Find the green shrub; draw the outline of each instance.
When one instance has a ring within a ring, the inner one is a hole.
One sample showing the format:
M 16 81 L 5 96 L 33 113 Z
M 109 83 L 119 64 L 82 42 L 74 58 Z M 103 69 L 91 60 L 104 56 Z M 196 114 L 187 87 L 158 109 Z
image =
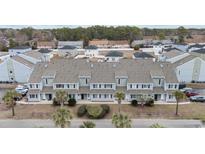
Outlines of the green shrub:
M 109 113 L 110 111 L 110 106 L 106 104 L 102 104 L 101 106 L 106 113 Z
M 76 104 L 77 103 L 75 98 L 70 98 L 68 101 L 68 105 L 71 106 L 75 106 Z
M 96 124 L 91 121 L 85 121 L 85 123 L 84 121 L 82 125 L 80 125 L 80 128 L 95 128 L 96 125 L 94 125 Z
M 88 117 L 93 119 L 97 119 L 101 117 L 102 112 L 104 111 L 102 107 L 101 106 L 93 105 L 87 105 L 86 108 Z
M 150 97 L 147 101 L 146 99 L 145 106 L 149 106 L 150 107 L 154 106 L 154 100 L 151 98 Z
M 78 117 L 82 117 L 83 116 L 87 113 L 86 106 L 87 105 L 82 105 L 78 108 L 77 113 Z
M 55 106 L 60 106 L 60 102 L 57 101 L 56 98 L 54 98 L 52 103 L 54 107 Z
M 154 124 L 149 127 L 152 128 L 166 128 L 164 126 L 160 125 L 157 123 Z
M 138 106 L 138 101 L 136 100 L 132 100 L 131 103 L 132 106 Z

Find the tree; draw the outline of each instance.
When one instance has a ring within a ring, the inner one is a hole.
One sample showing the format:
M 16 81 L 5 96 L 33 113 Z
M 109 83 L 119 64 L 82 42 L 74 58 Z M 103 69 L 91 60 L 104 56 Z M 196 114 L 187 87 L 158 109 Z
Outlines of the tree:
M 176 102 L 176 113 L 174 114 L 178 115 L 178 110 L 179 102 L 181 99 L 185 99 L 186 97 L 184 93 L 178 90 L 174 92 L 173 93 L 174 98 L 175 96 Z
M 19 94 L 13 90 L 9 91 L 7 91 L 3 98 L 3 100 L 6 104 L 8 107 L 12 109 L 12 116 L 15 116 L 15 112 L 14 108 L 16 104 L 15 98 L 19 96 Z
M 164 32 L 159 32 L 158 36 L 160 40 L 164 40 L 165 38 L 165 36 Z
M 58 103 L 59 101 L 61 105 L 61 107 L 63 107 L 65 101 L 66 102 L 68 99 L 68 95 L 66 91 L 62 90 L 58 90 L 57 92 L 56 90 L 55 99 Z
M 178 39 L 179 43 L 183 43 L 184 42 L 184 38 L 188 33 L 187 29 L 186 29 L 182 26 L 180 26 L 177 30 Z
M 70 111 L 64 108 L 60 108 L 60 110 L 59 108 L 53 116 L 53 120 L 56 126 L 59 127 L 63 128 L 71 126 L 70 125 L 70 120 L 72 119 L 72 115 Z
M 96 125 L 94 125 L 96 124 L 91 121 L 85 121 L 85 123 L 84 121 L 82 125 L 80 125 L 80 128 L 95 128 Z
M 116 92 L 115 97 L 117 98 L 118 104 L 118 108 L 120 114 L 121 108 L 121 101 L 124 100 L 125 96 L 126 95 L 122 92 Z
M 119 113 L 117 113 L 113 115 L 112 118 L 112 124 L 114 124 L 116 128 L 131 128 L 131 125 L 132 121 L 131 120 L 127 115 Z
M 19 44 L 12 39 L 9 39 L 9 48 L 12 48 L 18 46 Z

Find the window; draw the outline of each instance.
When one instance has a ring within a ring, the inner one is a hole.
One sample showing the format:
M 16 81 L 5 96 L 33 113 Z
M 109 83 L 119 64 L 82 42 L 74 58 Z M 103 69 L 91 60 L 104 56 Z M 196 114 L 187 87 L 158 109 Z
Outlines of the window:
M 110 96 L 111 100 L 113 97 L 112 93 Z
M 46 84 L 48 84 L 48 80 L 46 79 L 45 78 Z
M 30 98 L 33 99 L 38 97 L 38 95 L 36 94 L 30 94 Z
M 88 83 L 88 79 L 86 77 L 85 82 L 87 85 Z
M 10 75 L 11 74 L 14 72 L 10 71 Z
M 175 84 L 175 89 L 177 89 L 177 84 Z
M 64 85 L 62 84 L 56 84 L 56 88 L 64 88 Z
M 132 89 L 132 84 L 130 84 L 130 89 Z
M 101 88 L 101 84 L 99 84 L 99 88 Z
M 36 86 L 37 90 L 39 87 L 37 83 Z
M 136 86 L 137 90 L 138 88 L 138 83 Z
M 73 86 L 74 90 L 76 86 L 75 85 L 74 83 Z
M 70 87 L 70 85 L 68 83 L 67 86 L 68 90 Z
M 120 82 L 120 79 L 118 79 L 118 84 L 122 84 Z
M 97 88 L 97 84 L 93 84 L 93 88 Z
M 99 98 L 101 98 L 101 94 L 99 94 Z
M 93 94 L 93 98 L 97 98 L 97 94 Z
M 30 86 L 31 90 L 33 87 L 33 85 L 31 83 Z
M 161 79 L 159 79 L 159 85 L 161 85 Z

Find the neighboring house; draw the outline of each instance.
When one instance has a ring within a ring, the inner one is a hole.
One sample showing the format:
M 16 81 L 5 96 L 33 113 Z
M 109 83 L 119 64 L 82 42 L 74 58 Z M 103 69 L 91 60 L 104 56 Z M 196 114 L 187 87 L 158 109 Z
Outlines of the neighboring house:
M 190 53 L 191 54 L 199 57 L 203 59 L 204 61 L 205 59 L 205 48 L 203 48 L 201 49 L 195 50 Z
M 194 45 L 190 45 L 188 48 L 188 52 L 191 52 L 196 50 L 205 49 L 205 44 L 192 44 Z
M 91 46 L 95 46 L 99 48 L 130 48 L 129 42 L 126 40 L 107 40 L 105 39 L 101 40 L 96 39 L 89 41 L 89 45 Z
M 144 45 L 142 46 L 150 46 L 157 45 L 155 46 L 159 45 L 164 46 L 166 47 L 171 45 L 172 44 L 174 43 L 170 40 L 155 40 L 149 39 L 146 39 L 142 40 L 134 40 L 131 44 L 132 47 Z
M 176 48 L 167 48 L 169 49 L 165 49 L 162 54 L 159 55 L 159 61 L 167 61 L 171 62 L 173 57 L 174 60 L 174 58 L 183 54 L 185 53 Z
M 179 82 L 183 82 L 200 81 L 205 81 L 205 62 L 202 58 L 192 55 L 189 54 L 173 62 L 173 66 L 177 69 L 175 69 L 177 77 L 179 81 Z
M 56 42 L 54 41 L 37 41 L 37 48 L 39 49 L 44 48 L 51 49 L 55 49 L 56 47 Z
M 142 96 L 152 98 L 157 101 L 169 102 L 175 101 L 173 94 L 172 96 L 173 91 L 177 90 L 179 85 L 173 67 L 169 63 L 163 64 L 156 62 L 155 63 L 151 60 L 134 60 L 122 59 L 118 62 L 111 63 L 105 62 L 91 62 L 84 59 L 80 59 L 76 60 L 72 59 L 61 58 L 59 59 L 54 59 L 49 63 L 38 63 L 30 77 L 28 84 L 29 88 L 29 91 L 27 95 L 29 103 L 30 101 L 34 102 L 44 100 L 52 100 L 55 96 L 55 92 L 58 90 L 64 90 L 72 97 L 78 100 L 102 101 L 106 101 L 108 102 L 117 100 L 114 96 L 117 91 L 121 91 L 125 93 L 125 100 L 130 101 L 134 99 L 138 99 Z
M 171 47 L 176 48 L 184 52 L 187 52 L 189 45 L 185 43 L 177 44 L 176 43 L 171 45 L 173 46 Z
M 14 82 L 25 83 L 27 82 L 34 67 L 38 62 L 49 62 L 53 55 L 51 52 L 51 50 L 45 49 L 41 49 L 39 50 L 35 50 L 22 53 L 15 56 L 7 56 L 9 57 L 2 59 L 4 60 L 0 60 L 0 71 L 1 69 L 0 77 L 0 81 L 3 82 Z
M 123 58 L 123 53 L 119 51 L 109 51 L 105 56 L 105 60 L 108 62 L 117 62 L 121 59 Z
M 99 51 L 97 46 L 91 45 L 86 47 L 85 48 L 85 56 L 90 58 L 95 57 L 97 57 L 99 55 Z
M 32 50 L 32 48 L 28 46 L 16 46 L 18 47 L 10 48 L 8 51 L 11 56 L 13 56 L 27 52 Z
M 83 47 L 83 41 L 58 41 L 58 49 L 62 49 L 66 47 L 67 46 L 72 46 L 78 49 L 82 49 Z
M 65 45 L 67 46 L 63 46 L 62 48 L 59 48 L 57 53 L 61 56 L 70 55 L 71 56 L 75 56 L 83 52 L 81 51 L 75 46 Z
M 34 66 L 34 64 L 27 60 L 17 55 L 12 57 L 11 57 L 4 60 L 5 61 L 0 62 L 0 71 L 1 69 L 0 77 L 0 81 L 3 82 L 15 82 L 24 83 L 28 82 L 29 77 L 33 70 Z
M 154 61 L 157 59 L 152 55 L 149 53 L 138 51 L 140 52 L 135 52 L 133 55 L 133 59 L 152 59 Z
M 0 52 L 0 61 L 2 61 L 10 57 L 9 53 L 7 52 Z

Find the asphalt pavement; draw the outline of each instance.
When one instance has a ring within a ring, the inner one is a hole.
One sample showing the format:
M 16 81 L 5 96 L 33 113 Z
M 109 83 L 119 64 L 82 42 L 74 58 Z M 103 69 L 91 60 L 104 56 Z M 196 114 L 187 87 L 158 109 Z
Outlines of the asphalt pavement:
M 152 124 L 156 124 L 157 123 L 165 127 L 170 128 L 199 128 L 203 127 L 203 123 L 199 120 L 177 120 L 159 119 L 132 119 L 132 127 L 135 128 L 149 128 Z M 7 119 L 3 120 L 0 120 L 0 128 L 55 128 L 55 126 L 52 120 L 46 120 L 34 119 L 20 120 L 16 120 Z M 97 128 L 114 128 L 114 126 L 112 124 L 110 119 L 105 119 L 101 120 L 92 120 L 96 125 Z M 79 126 L 86 120 L 73 120 L 72 119 L 70 128 L 79 128 Z

